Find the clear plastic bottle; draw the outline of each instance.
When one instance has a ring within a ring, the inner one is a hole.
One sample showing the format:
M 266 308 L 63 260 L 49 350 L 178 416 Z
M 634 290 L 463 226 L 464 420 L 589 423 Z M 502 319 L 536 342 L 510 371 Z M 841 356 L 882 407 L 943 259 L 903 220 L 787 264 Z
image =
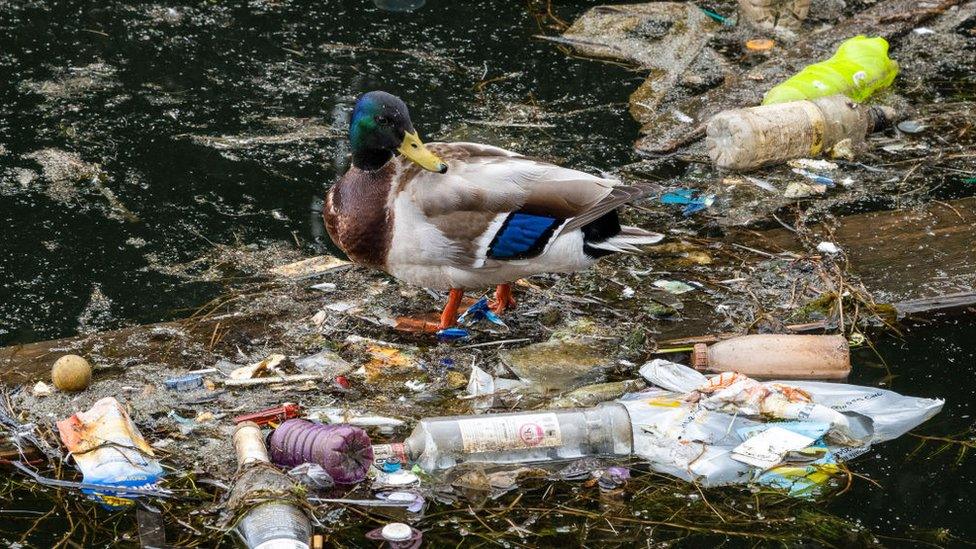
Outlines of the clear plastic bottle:
M 311 535 L 311 524 L 303 511 L 285 500 L 270 500 L 252 507 L 238 522 L 237 528 L 249 549 L 308 549 Z M 263 493 L 278 491 L 286 493 L 292 485 L 292 481 L 270 464 L 260 427 L 254 422 L 243 422 L 237 426 L 233 438 L 240 470 L 237 481 L 234 486 L 229 501 L 245 501 L 250 492 L 259 490 Z
M 796 158 L 815 157 L 830 149 L 843 140 L 849 139 L 854 143 L 862 143 L 867 134 L 890 125 L 895 116 L 894 110 L 887 107 L 868 107 L 860 105 L 841 94 L 807 101 L 798 101 L 724 111 L 714 116 L 707 124 L 705 145 L 709 155 L 718 168 L 743 171 Z
M 406 462 L 416 462 L 427 471 L 451 468 L 461 463 L 514 463 L 546 461 L 605 455 L 631 455 L 633 448 L 633 442 L 630 417 L 625 407 L 616 403 L 605 403 L 592 408 L 430 418 L 421 420 L 412 433 L 403 443 L 373 446 L 377 460 L 395 456 Z
M 750 377 L 786 379 L 843 379 L 849 375 L 851 368 L 848 342 L 844 336 L 833 335 L 754 334 L 727 339 L 708 346 L 701 344 L 695 345 L 692 359 L 694 367 L 699 370 L 718 373 L 734 371 Z

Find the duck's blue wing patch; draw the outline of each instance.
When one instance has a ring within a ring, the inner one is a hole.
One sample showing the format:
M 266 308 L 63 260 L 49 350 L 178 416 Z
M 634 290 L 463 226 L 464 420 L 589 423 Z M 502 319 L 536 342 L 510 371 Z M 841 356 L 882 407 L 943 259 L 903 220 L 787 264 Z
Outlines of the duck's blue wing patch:
M 494 259 L 507 260 L 522 259 L 535 256 L 542 252 L 558 227 L 563 223 L 563 219 L 518 212 L 513 212 L 507 217 L 489 245 L 486 256 Z

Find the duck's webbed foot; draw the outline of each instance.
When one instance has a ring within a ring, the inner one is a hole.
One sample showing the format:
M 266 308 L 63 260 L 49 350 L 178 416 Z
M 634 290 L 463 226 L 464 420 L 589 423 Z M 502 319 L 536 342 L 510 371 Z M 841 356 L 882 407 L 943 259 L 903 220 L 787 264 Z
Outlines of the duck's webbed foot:
M 496 287 L 495 298 L 490 304 L 491 309 L 495 314 L 500 315 L 510 308 L 514 308 L 517 303 L 513 296 L 510 282 L 505 284 L 501 284 Z

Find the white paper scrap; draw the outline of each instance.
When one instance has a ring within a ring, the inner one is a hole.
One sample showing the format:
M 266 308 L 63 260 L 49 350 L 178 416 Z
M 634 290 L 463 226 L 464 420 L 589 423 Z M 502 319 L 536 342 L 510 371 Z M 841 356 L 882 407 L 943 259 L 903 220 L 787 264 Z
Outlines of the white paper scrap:
M 731 458 L 738 461 L 764 469 L 769 469 L 780 463 L 787 452 L 803 449 L 815 442 L 813 438 L 779 427 L 772 427 L 750 438 L 732 450 Z

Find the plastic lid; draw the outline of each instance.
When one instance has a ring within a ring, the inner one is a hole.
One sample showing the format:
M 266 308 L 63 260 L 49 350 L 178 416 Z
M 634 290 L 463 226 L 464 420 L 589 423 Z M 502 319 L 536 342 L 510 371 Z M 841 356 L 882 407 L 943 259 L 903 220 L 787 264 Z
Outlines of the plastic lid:
M 694 345 L 692 353 L 692 366 L 697 370 L 706 370 L 709 364 L 708 357 L 708 349 L 706 344 L 699 343 Z
M 391 523 L 384 526 L 381 532 L 383 539 L 390 541 L 406 541 L 411 539 L 413 535 L 412 529 L 409 525 L 402 523 Z
M 748 40 L 745 44 L 746 48 L 752 51 L 767 51 L 771 49 L 775 46 L 774 40 L 759 38 Z
M 417 500 L 417 495 L 411 492 L 407 492 L 395 491 L 396 492 L 391 492 L 386 495 L 386 499 L 389 501 L 402 502 L 412 502 Z

